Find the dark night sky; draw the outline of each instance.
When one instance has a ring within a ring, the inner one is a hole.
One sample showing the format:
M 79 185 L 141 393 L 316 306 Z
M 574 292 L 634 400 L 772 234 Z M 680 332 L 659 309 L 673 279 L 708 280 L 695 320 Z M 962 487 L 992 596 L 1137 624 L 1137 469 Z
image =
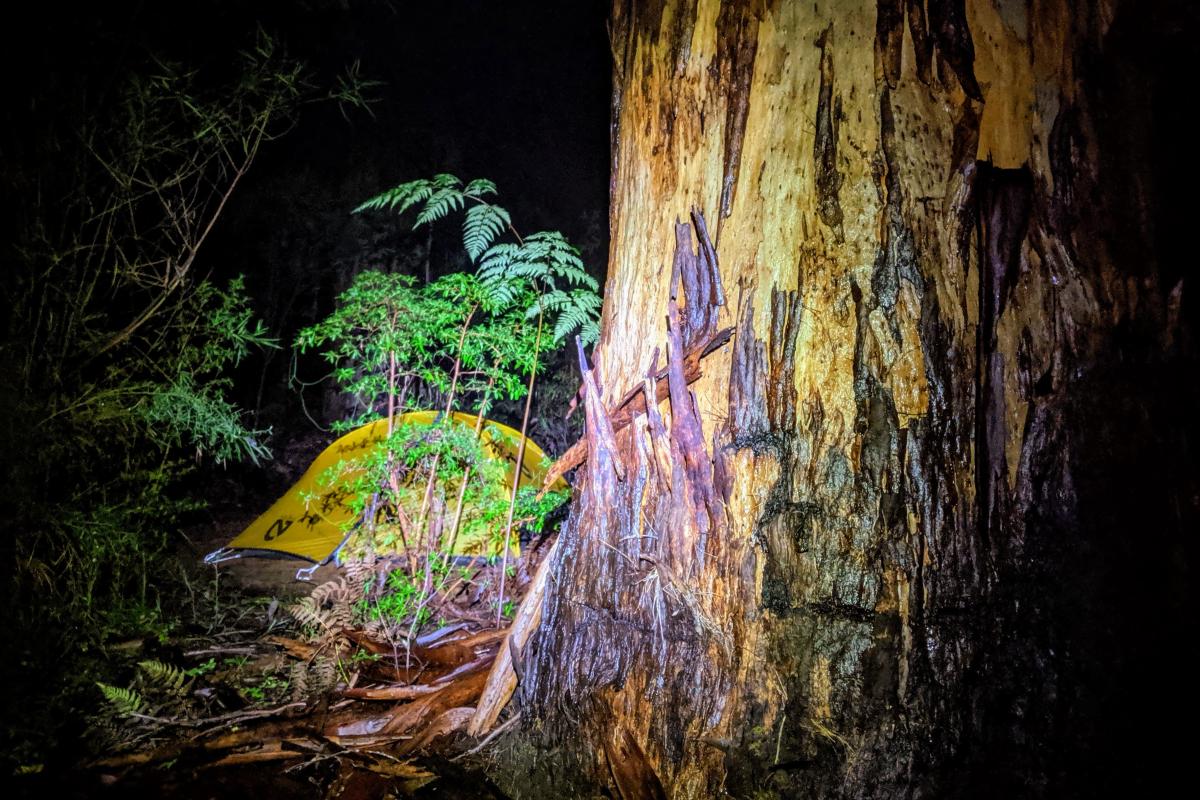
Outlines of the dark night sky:
M 460 165 L 464 172 L 489 171 L 501 185 L 516 184 L 551 208 L 571 211 L 605 203 L 609 58 L 605 27 L 608 4 L 602 0 L 572 0 L 568 3 L 522 0 L 439 0 L 430 4 L 391 0 L 310 0 L 306 2 L 242 2 L 238 0 L 199 0 L 189 3 L 107 3 L 81 12 L 75 5 L 50 2 L 34 7 L 22 24 L 9 24 L 1 38 L 9 99 L 4 113 L 10 130 L 28 123 L 32 104 L 40 115 L 66 111 L 67 96 L 85 74 L 89 92 L 103 91 L 122 69 L 137 64 L 149 51 L 203 66 L 226 59 L 234 48 L 248 44 L 257 25 L 282 37 L 291 52 L 328 76 L 358 58 L 366 75 L 384 81 L 374 124 L 360 115 L 349 126 L 335 112 L 315 110 L 260 171 L 279 168 L 280 150 L 328 168 L 343 168 L 351 154 L 375 163 L 382 183 L 397 182 L 414 176 L 387 174 L 387 166 L 400 162 L 428 170 Z

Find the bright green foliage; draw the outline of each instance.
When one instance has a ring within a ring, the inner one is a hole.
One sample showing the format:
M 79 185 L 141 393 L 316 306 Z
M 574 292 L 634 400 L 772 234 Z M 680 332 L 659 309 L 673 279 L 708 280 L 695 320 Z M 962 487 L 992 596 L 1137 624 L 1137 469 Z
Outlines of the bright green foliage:
M 390 408 L 396 414 L 435 404 L 441 408 L 452 393 L 469 396 L 486 406 L 496 396 L 518 399 L 526 391 L 522 379 L 534 367 L 534 327 L 513 307 L 498 310 L 474 275 L 450 274 L 420 289 L 409 276 L 370 271 L 360 273 L 338 300 L 338 308 L 325 320 L 300 332 L 295 343 L 302 353 L 316 349 L 333 368 L 332 377 L 358 402 L 360 410 L 353 418 L 335 423 L 336 430 L 348 430 L 387 415 Z
M 366 586 L 366 596 L 357 604 L 356 609 L 364 620 L 384 620 L 396 623 L 405 623 L 415 618 L 419 626 L 429 620 L 430 611 L 423 605 L 421 586 L 419 582 L 414 582 L 403 570 L 394 570 L 388 574 L 381 591 L 372 593 L 371 586 Z M 376 599 L 370 599 L 373 593 Z
M 253 319 L 244 290 L 244 279 L 239 276 L 223 291 L 207 282 L 200 283 L 186 298 L 186 305 L 167 327 L 167 335 L 175 337 L 175 362 L 166 369 L 164 378 L 147 380 L 144 397 L 133 408 L 144 423 L 147 435 L 163 450 L 172 450 L 190 442 L 199 454 L 207 454 L 219 462 L 235 458 L 249 458 L 256 461 L 271 454 L 258 438 L 263 432 L 248 431 L 241 422 L 240 414 L 224 397 L 233 385 L 225 370 L 238 364 L 253 348 L 278 347 L 276 341 L 268 336 L 261 322 Z
M 440 174 L 431 179 L 421 179 L 399 185 L 364 202 L 354 211 L 387 210 L 402 214 L 410 208 L 419 208 L 414 227 L 433 222 L 456 210 L 467 208 L 463 230 L 464 246 L 470 258 L 478 264 L 477 274 L 491 302 L 500 307 L 515 303 L 531 288 L 535 294 L 524 308 L 531 319 L 546 315 L 552 320 L 553 340 L 557 345 L 576 330 L 585 345 L 595 342 L 599 336 L 598 319 L 600 304 L 597 281 L 587 273 L 576 249 L 559 232 L 538 232 L 521 239 L 513 229 L 508 212 L 483 198 L 497 193 L 492 181 L 474 180 L 463 188 L 460 180 L 452 175 Z M 505 231 L 512 233 L 515 242 L 497 241 Z
M 141 712 L 145 706 L 145 701 L 137 691 L 131 688 L 125 688 L 113 686 L 100 682 L 96 682 L 104 697 L 116 713 L 123 716 L 129 716 Z
M 564 493 L 551 493 L 539 500 L 531 487 L 512 498 L 504 487 L 504 467 L 485 456 L 476 432 L 443 418 L 431 425 L 391 425 L 397 414 L 427 407 L 449 412 L 468 402 L 483 416 L 494 398 L 520 399 L 529 392 L 548 338 L 555 346 L 576 330 L 589 344 L 598 337 L 599 285 L 585 270 L 577 250 L 559 232 L 538 232 L 522 239 L 513 228 L 509 212 L 485 199 L 496 194 L 495 184 L 479 178 L 465 185 L 453 175 L 442 174 L 400 185 L 364 202 L 356 210 L 416 211 L 415 226 L 430 224 L 456 211 L 464 211 L 463 245 L 478 272 L 449 274 L 421 288 L 406 276 L 367 272 L 359 275 L 327 319 L 300 332 L 296 343 L 301 352 L 316 348 L 332 367 L 335 380 L 358 401 L 360 411 L 338 429 L 354 427 L 387 416 L 390 435 L 360 456 L 339 463 L 325 474 L 324 481 L 349 497 L 359 528 L 347 555 L 368 557 L 377 552 L 403 552 L 409 566 L 389 574 L 386 587 L 368 588 L 357 611 L 364 620 L 411 624 L 410 634 L 428 619 L 430 598 L 451 576 L 449 554 L 468 544 L 472 552 L 507 553 L 508 518 L 540 530 L 548 513 L 567 499 Z M 304 607 L 300 617 L 319 618 L 318 609 Z M 552 337 L 542 337 L 547 320 L 552 321 Z
M 325 321 L 300 331 L 295 344 L 303 352 L 320 348 L 323 357 L 334 367 L 333 377 L 342 388 L 358 400 L 363 410 L 357 417 L 337 423 L 336 430 L 348 430 L 379 417 L 380 404 L 397 397 L 397 407 L 403 407 L 416 381 L 433 378 L 434 359 L 438 348 L 428 319 L 423 293 L 413 288 L 413 279 L 407 276 L 370 271 L 359 274 L 352 285 L 339 297 L 337 309 Z

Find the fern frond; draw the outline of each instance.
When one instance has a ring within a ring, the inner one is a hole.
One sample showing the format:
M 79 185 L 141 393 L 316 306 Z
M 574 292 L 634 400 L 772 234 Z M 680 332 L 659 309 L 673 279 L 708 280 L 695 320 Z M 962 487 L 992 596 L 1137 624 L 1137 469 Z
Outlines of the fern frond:
M 324 692 L 330 690 L 336 685 L 338 676 L 336 660 L 319 654 L 313 661 L 309 674 L 309 689 L 318 692 Z
M 526 312 L 526 319 L 535 319 L 539 313 L 550 314 L 572 303 L 571 295 L 564 291 L 558 289 L 554 289 L 544 293 L 541 297 L 540 303 L 534 303 Z
M 544 259 L 528 252 L 526 248 L 522 248 L 521 256 L 508 265 L 507 273 L 510 278 L 523 278 L 527 280 L 545 282 L 552 277 L 551 273 Z
M 552 270 L 557 277 L 563 277 L 571 286 L 585 286 L 593 292 L 597 291 L 599 287 L 597 281 L 585 271 L 581 260 L 575 256 L 554 261 Z
M 510 280 L 504 277 L 500 277 L 492 280 L 482 281 L 481 286 L 485 293 L 486 301 L 491 308 L 498 310 L 504 309 L 511 305 L 520 295 L 523 287 L 520 282 Z
M 155 660 L 138 661 L 138 665 L 151 683 L 160 688 L 175 694 L 181 694 L 185 692 L 188 681 L 187 675 L 179 668 L 169 664 Z
M 433 177 L 432 182 L 435 189 L 456 189 L 462 186 L 462 181 L 452 174 L 446 173 L 438 173 Z
M 140 712 L 145 706 L 145 702 L 141 695 L 133 689 L 117 687 L 100 682 L 96 682 L 106 700 L 121 716 L 128 716 Z
M 310 598 L 316 607 L 323 607 L 328 603 L 336 605 L 340 603 L 347 603 L 354 599 L 354 593 L 344 576 L 340 578 L 323 583 L 314 588 L 310 594 Z
M 423 202 L 429 198 L 435 189 L 434 181 L 426 179 L 417 179 L 397 186 L 369 199 L 353 209 L 352 213 L 360 213 L 367 210 L 379 210 L 386 209 L 401 214 L 414 205 Z
M 600 336 L 600 329 L 598 320 L 590 319 L 580 327 L 579 337 L 583 346 L 587 347 L 596 343 Z
M 445 186 L 434 191 L 427 200 L 424 207 L 417 217 L 414 223 L 414 228 L 437 221 L 452 211 L 462 208 L 465 202 L 465 197 L 460 189 L 455 186 Z
M 300 623 L 314 629 L 319 633 L 328 633 L 332 627 L 332 621 L 328 612 L 320 607 L 309 597 L 304 597 L 288 607 L 288 612 Z
M 475 261 L 488 250 L 492 243 L 512 222 L 508 213 L 504 208 L 484 203 L 474 206 L 467 211 L 464 222 L 463 235 L 464 246 L 471 260 Z
M 589 291 L 576 289 L 570 295 L 569 302 L 559 303 L 556 307 L 559 313 L 555 321 L 553 339 L 557 343 L 579 328 L 581 339 L 588 340 L 585 344 L 593 342 L 598 338 L 599 330 L 596 322 L 601 303 L 600 297 Z
M 365 592 L 369 584 L 374 582 L 376 575 L 376 559 L 373 554 L 365 558 L 347 561 L 343 565 L 343 571 L 347 579 L 347 587 L 357 594 L 361 594 Z
M 299 701 L 307 700 L 310 694 L 309 677 L 309 670 L 308 665 L 304 662 L 296 662 L 291 666 L 289 674 L 289 684 L 293 699 Z
M 491 245 L 482 256 L 477 267 L 477 276 L 482 283 L 488 284 L 493 282 L 506 280 L 509 267 L 520 252 L 520 246 L 509 243 Z
M 486 179 L 476 179 L 469 182 L 462 192 L 469 197 L 480 198 L 486 195 L 497 195 L 498 191 L 494 182 Z
M 362 629 L 365 634 L 373 640 L 381 642 L 388 642 L 391 638 L 390 624 L 387 619 L 383 617 L 368 620 L 363 624 Z

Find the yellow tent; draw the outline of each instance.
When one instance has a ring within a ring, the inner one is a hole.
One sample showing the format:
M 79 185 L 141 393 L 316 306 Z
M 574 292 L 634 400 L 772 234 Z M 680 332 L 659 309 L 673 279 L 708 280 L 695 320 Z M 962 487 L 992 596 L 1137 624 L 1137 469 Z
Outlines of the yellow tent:
M 317 457 L 298 481 L 264 513 L 226 546 L 205 557 L 208 564 L 248 555 L 276 555 L 300 558 L 319 564 L 329 559 L 347 538 L 343 525 L 352 520 L 353 514 L 343 502 L 347 498 L 334 489 L 321 484 L 320 477 L 328 468 L 386 438 L 387 420 L 379 420 L 350 432 L 336 440 Z M 507 485 L 511 486 L 520 438 L 519 432 L 507 426 L 485 420 L 480 438 L 486 452 L 493 457 L 507 461 Z M 521 473 L 521 485 L 540 486 L 545 475 L 544 452 L 531 440 L 527 440 Z M 438 418 L 438 412 L 420 411 L 397 416 L 394 424 L 431 424 Z M 474 415 L 457 412 L 452 415 L 454 422 L 474 429 L 476 419 Z M 560 478 L 553 488 L 565 489 L 568 485 Z M 302 496 L 316 496 L 306 504 Z

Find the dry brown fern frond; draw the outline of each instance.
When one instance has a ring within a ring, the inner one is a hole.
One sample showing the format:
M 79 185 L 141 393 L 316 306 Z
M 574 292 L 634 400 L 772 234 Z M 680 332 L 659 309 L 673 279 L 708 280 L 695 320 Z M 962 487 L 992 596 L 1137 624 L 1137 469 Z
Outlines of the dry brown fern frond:
M 309 677 L 309 666 L 305 661 L 292 663 L 289 674 L 289 684 L 293 701 L 307 701 L 313 693 L 310 686 Z
M 345 629 L 352 626 L 354 615 L 353 605 L 361 596 L 361 590 L 357 590 L 344 577 L 316 586 L 309 595 L 288 606 L 287 611 L 299 622 L 308 641 L 322 642 L 337 636 Z
M 378 559 L 374 554 L 370 554 L 360 559 L 350 560 L 344 563 L 342 567 L 348 586 L 354 590 L 358 595 L 362 595 L 377 582 L 378 574 Z
M 343 576 L 319 585 L 313 589 L 309 596 L 318 606 L 349 604 L 360 597 L 361 592 L 357 592 L 347 583 L 347 579 Z

